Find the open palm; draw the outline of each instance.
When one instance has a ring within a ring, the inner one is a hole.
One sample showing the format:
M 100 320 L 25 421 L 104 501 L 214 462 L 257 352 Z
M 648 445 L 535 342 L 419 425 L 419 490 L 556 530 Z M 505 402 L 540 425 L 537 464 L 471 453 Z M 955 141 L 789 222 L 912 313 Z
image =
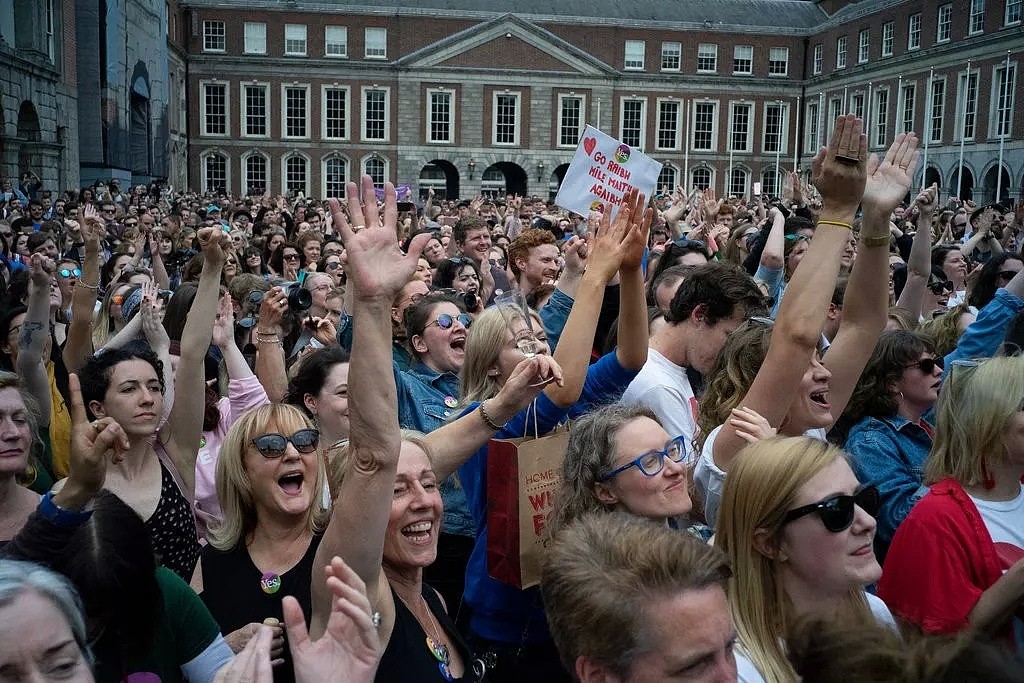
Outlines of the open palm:
M 899 135 L 887 151 L 883 160 L 879 163 L 877 156 L 872 154 L 867 167 L 867 179 L 862 202 L 865 209 L 887 215 L 899 205 L 912 185 L 918 161 L 917 145 L 918 141 L 913 132 Z

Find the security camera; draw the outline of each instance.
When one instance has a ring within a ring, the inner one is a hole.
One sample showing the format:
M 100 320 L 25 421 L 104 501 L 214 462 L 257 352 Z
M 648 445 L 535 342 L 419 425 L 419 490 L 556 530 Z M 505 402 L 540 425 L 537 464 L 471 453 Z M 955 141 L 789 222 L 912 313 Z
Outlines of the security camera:
M 508 31 L 505 35 L 506 40 L 507 39 L 511 39 L 512 38 L 512 34 L 509 32 Z

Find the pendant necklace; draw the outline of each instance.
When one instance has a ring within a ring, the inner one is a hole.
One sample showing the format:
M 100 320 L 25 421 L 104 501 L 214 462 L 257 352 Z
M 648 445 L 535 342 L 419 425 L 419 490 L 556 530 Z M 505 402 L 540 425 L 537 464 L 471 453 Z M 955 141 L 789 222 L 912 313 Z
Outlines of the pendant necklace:
M 419 602 L 426 609 L 427 617 L 426 622 L 421 622 L 421 626 L 426 626 L 425 631 L 427 632 L 426 641 L 427 648 L 438 662 L 438 668 L 443 678 L 447 681 L 453 681 L 454 678 L 450 670 L 451 654 L 449 648 L 443 642 L 433 628 L 435 619 L 421 593 L 419 597 Z

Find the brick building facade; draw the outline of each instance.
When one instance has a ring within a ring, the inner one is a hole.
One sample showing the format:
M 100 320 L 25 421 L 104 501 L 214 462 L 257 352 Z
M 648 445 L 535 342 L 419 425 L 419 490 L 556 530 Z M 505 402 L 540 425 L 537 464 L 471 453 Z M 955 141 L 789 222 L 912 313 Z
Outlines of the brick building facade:
M 187 62 L 189 183 L 193 188 L 223 188 L 232 192 L 289 191 L 318 196 L 340 194 L 344 181 L 361 173 L 455 196 L 494 192 L 547 194 L 557 188 L 585 122 L 596 126 L 666 162 L 662 185 L 686 182 L 746 196 L 757 183 L 774 193 L 780 169 L 806 168 L 837 114 L 852 110 L 866 118 L 873 150 L 881 150 L 898 130 L 914 130 L 928 139 L 927 179 L 939 181 L 943 190 L 989 199 L 996 192 L 999 137 L 1006 137 L 1002 194 L 1017 196 L 1024 180 L 1023 124 L 1016 67 L 1024 46 L 1020 0 L 862 0 L 722 0 L 679 3 L 602 1 L 591 5 L 593 17 L 579 17 L 555 4 L 524 0 L 509 14 L 478 0 L 425 0 L 408 7 L 328 0 L 294 2 L 197 0 L 182 4 L 180 20 Z M 961 133 L 965 132 L 963 176 L 958 173 Z

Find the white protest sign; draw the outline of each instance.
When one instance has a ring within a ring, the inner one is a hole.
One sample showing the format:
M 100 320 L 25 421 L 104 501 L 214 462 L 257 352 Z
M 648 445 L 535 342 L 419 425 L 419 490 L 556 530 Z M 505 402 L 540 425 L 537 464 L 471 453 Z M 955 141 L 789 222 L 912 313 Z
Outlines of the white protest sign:
M 588 125 L 578 146 L 554 202 L 562 208 L 586 217 L 590 211 L 611 212 L 613 218 L 627 190 L 635 187 L 647 197 L 651 197 L 663 165 L 639 151 Z

